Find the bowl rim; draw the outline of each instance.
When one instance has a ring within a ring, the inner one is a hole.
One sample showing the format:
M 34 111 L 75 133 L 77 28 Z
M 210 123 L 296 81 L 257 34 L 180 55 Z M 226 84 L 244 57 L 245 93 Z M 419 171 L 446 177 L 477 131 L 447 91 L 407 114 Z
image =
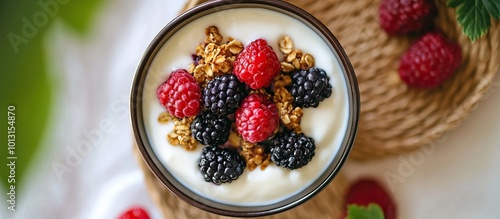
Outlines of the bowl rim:
M 322 22 L 304 10 L 287 2 L 275 0 L 242 0 L 238 1 L 224 0 L 216 0 L 206 2 L 188 10 L 175 18 L 160 31 L 150 43 L 141 59 L 133 79 L 130 96 L 130 112 L 132 128 L 136 144 L 144 161 L 150 170 L 165 187 L 183 200 L 196 207 L 206 211 L 221 215 L 237 217 L 256 217 L 279 213 L 297 206 L 312 198 L 328 185 L 338 172 L 350 153 L 356 135 L 360 108 L 360 101 L 358 85 L 354 70 L 347 55 L 338 40 Z M 284 200 L 285 204 L 279 204 L 283 201 L 270 205 L 253 207 L 249 206 L 234 206 L 217 202 L 198 195 L 181 184 L 170 175 L 152 149 L 145 131 L 142 115 L 142 93 L 146 76 L 149 68 L 156 55 L 171 35 L 191 21 L 212 13 L 219 11 L 236 8 L 245 8 L 247 7 L 263 8 L 279 12 L 297 19 L 313 29 L 331 48 L 332 52 L 336 54 L 345 79 L 347 88 L 349 117 L 345 136 L 336 156 L 329 167 L 310 187 L 315 187 L 300 192 Z M 242 208 L 248 210 L 236 210 L 236 208 Z

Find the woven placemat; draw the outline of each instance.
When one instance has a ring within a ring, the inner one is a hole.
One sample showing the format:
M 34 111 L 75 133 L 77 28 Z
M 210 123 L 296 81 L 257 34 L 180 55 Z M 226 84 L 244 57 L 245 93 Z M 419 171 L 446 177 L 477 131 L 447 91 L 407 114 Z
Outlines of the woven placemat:
M 433 143 L 445 133 L 461 123 L 489 89 L 500 66 L 500 25 L 498 21 L 493 21 L 492 26 L 488 34 L 477 41 L 473 43 L 461 33 L 461 29 L 456 20 L 455 10 L 446 7 L 446 0 L 435 0 L 439 15 L 435 20 L 435 24 L 450 38 L 455 40 L 461 45 L 463 52 L 463 63 L 453 77 L 441 87 L 430 90 L 409 89 L 399 78 L 397 71 L 400 57 L 408 48 L 411 42 L 416 39 L 407 36 L 389 37 L 379 26 L 377 15 L 380 0 L 325 0 L 321 1 L 313 0 L 288 0 L 293 4 L 311 13 L 325 24 L 339 40 L 349 57 L 356 73 L 359 84 L 361 103 L 361 107 L 357 138 L 350 156 L 359 159 L 368 159 L 411 151 L 424 145 Z M 184 9 L 186 9 L 207 0 L 190 0 Z
M 192 206 L 179 198 L 169 191 L 154 175 L 147 166 L 139 152 L 137 145 L 134 145 L 133 150 L 140 167 L 144 173 L 145 181 L 148 192 L 153 201 L 166 219 L 214 219 L 231 218 L 214 214 L 204 211 Z M 347 189 L 348 184 L 344 174 L 341 171 L 330 184 L 326 188 L 313 198 L 304 204 L 285 212 L 278 214 L 260 218 L 274 219 L 295 218 L 337 219 L 344 210 L 343 198 Z

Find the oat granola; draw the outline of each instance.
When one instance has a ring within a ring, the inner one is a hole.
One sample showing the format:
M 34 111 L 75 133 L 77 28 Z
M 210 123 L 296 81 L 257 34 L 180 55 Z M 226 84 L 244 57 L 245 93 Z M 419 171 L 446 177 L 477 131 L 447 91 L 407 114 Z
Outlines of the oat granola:
M 174 128 L 172 132 L 167 135 L 167 139 L 170 144 L 177 146 L 181 146 L 185 148 L 186 150 L 190 151 L 195 150 L 198 143 L 194 137 L 192 136 L 190 126 L 192 122 L 195 119 L 192 117 L 185 117 L 187 118 L 179 119 L 174 119 Z
M 281 122 L 289 129 L 301 134 L 301 128 L 300 124 L 303 113 L 302 109 L 299 107 L 295 107 L 292 105 L 293 101 L 293 98 L 286 88 L 282 87 L 276 88 L 275 93 L 273 97 L 273 101 L 277 106 Z
M 188 72 L 193 75 L 198 83 L 203 86 L 216 76 L 219 75 L 231 73 L 233 63 L 236 59 L 237 55 L 245 48 L 241 42 L 229 37 L 227 43 L 221 44 L 223 38 L 216 26 L 210 26 L 205 29 L 206 38 L 204 43 L 197 46 L 195 52 L 196 62 L 191 64 L 188 68 Z
M 169 115 L 171 114 L 167 112 L 163 112 L 159 115 L 158 120 L 158 122 L 162 124 L 163 124 L 167 123 L 173 119 L 172 115 Z
M 270 161 L 270 156 L 267 152 L 266 154 L 264 147 L 260 146 L 260 145 L 248 142 L 242 140 L 241 146 L 241 150 L 240 155 L 245 159 L 247 168 L 251 171 L 255 169 L 256 169 L 259 165 L 261 170 L 263 170 L 269 165 Z
M 314 66 L 315 62 L 313 56 L 307 53 L 304 53 L 300 50 L 294 48 L 293 42 L 289 36 L 285 36 L 280 38 L 278 43 L 280 51 L 285 55 L 281 64 L 283 72 L 287 73 L 297 69 L 308 69 Z

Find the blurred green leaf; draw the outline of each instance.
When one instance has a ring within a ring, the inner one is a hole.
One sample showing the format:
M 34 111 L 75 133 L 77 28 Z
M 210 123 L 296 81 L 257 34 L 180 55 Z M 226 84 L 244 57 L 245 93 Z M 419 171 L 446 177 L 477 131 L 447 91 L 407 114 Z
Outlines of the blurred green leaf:
M 372 204 L 374 203 L 370 204 L 366 207 L 365 206 L 351 205 L 348 206 L 348 214 L 346 218 L 347 219 L 385 219 L 383 211 L 379 205 L 377 204 Z
M 42 139 L 48 127 L 48 116 L 51 109 L 54 82 L 50 80 L 45 55 L 44 40 L 45 34 L 54 20 L 61 19 L 78 32 L 83 34 L 92 23 L 98 8 L 102 0 L 24 0 L 22 1 L 0 1 L 0 35 L 1 39 L 0 44 L 0 65 L 2 69 L 0 81 L 0 122 L 4 128 L 0 133 L 0 142 L 4 145 L 0 149 L 0 179 L 0 183 L 7 187 L 11 185 L 6 181 L 10 170 L 6 168 L 8 151 L 7 144 L 7 108 L 11 105 L 15 106 L 16 122 L 16 168 L 15 172 L 16 178 L 16 184 L 17 192 L 21 191 L 19 187 L 25 177 L 26 171 L 36 153 L 44 148 L 39 148 Z
M 66 0 L 70 2 L 66 5 L 65 5 L 63 9 L 60 13 L 60 18 L 64 19 L 64 22 L 73 28 L 80 33 L 84 33 L 90 26 L 96 18 L 96 13 L 97 15 L 99 9 L 103 2 L 103 0 Z

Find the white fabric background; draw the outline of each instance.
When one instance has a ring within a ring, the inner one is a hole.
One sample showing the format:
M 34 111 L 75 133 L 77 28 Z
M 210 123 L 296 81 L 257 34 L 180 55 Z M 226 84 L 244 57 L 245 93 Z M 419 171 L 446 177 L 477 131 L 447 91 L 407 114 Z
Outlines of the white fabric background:
M 128 108 L 129 91 L 135 69 L 147 45 L 163 26 L 176 15 L 185 1 L 169 0 L 110 0 L 102 11 L 88 38 L 82 38 L 73 34 L 58 22 L 52 28 L 51 35 L 47 37 L 47 44 L 55 71 L 53 78 L 58 86 L 51 125 L 44 143 L 47 149 L 37 160 L 38 165 L 31 169 L 31 178 L 17 198 L 18 204 L 16 213 L 7 212 L 3 207 L 1 218 L 51 218 L 98 219 L 115 218 L 127 208 L 137 205 L 143 206 L 155 218 L 162 218 L 146 192 L 142 174 L 131 151 L 132 140 Z M 417 152 L 370 162 L 360 163 L 349 160 L 344 168 L 351 179 L 363 176 L 375 176 L 393 192 L 399 210 L 399 218 L 409 219 L 476 218 L 500 218 L 500 175 L 497 170 L 500 166 L 500 160 L 496 157 L 500 152 L 499 141 L 500 119 L 497 113 L 500 106 L 500 83 L 496 82 L 493 88 L 481 104 L 457 130 L 451 132 L 432 146 L 433 150 L 428 154 Z M 91 142 L 80 158 L 67 161 L 67 156 L 86 142 Z M 392 188 L 385 177 L 389 172 L 401 176 Z M 66 165 L 70 171 L 58 175 L 52 166 L 57 164 Z

